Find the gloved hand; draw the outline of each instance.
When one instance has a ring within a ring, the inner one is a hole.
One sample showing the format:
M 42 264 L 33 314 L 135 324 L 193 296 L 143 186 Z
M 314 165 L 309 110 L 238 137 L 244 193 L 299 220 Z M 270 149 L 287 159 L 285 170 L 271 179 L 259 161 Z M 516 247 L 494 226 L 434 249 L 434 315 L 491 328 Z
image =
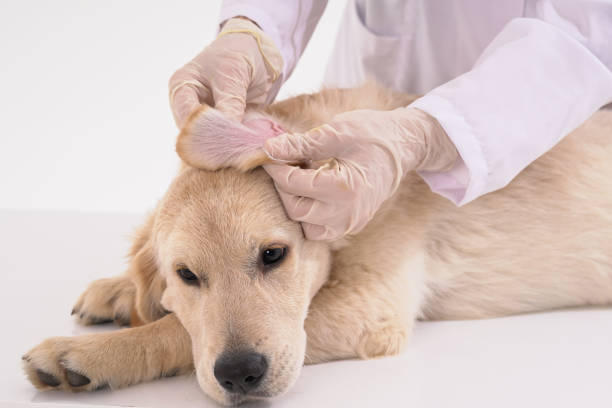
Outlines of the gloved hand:
M 289 217 L 301 222 L 306 238 L 313 240 L 336 240 L 348 234 L 357 234 L 370 221 L 383 202 L 396 191 L 404 175 L 411 170 L 442 171 L 452 168 L 458 157 L 457 150 L 440 125 L 433 117 L 415 108 L 404 107 L 389 111 L 360 110 L 343 113 L 334 117 L 330 123 L 311 130 L 303 134 L 284 134 L 266 141 L 264 148 L 269 157 L 277 161 L 294 162 L 327 161 L 312 168 L 303 168 L 281 164 L 265 164 L 264 168 L 273 179 Z
M 231 118 L 240 121 L 244 112 L 246 103 L 261 104 L 265 103 L 271 87 L 280 75 L 283 65 L 282 56 L 270 38 L 250 20 L 241 18 L 235 18 L 228 20 L 215 40 L 191 61 L 175 73 L 169 81 L 170 104 L 178 127 L 182 128 L 190 114 L 203 103 L 213 106 Z

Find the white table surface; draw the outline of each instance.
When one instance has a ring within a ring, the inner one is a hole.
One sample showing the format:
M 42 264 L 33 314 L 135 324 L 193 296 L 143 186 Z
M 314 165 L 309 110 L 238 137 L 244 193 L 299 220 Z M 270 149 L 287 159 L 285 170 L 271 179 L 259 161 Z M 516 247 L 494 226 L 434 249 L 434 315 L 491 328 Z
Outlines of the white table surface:
M 287 394 L 272 401 L 252 405 L 282 407 L 396 406 L 409 407 L 612 407 L 612 309 L 600 308 L 558 311 L 479 321 L 419 322 L 407 349 L 398 357 L 367 361 L 346 361 L 305 367 L 297 383 Z M 216 406 L 201 392 L 193 376 L 168 378 L 119 390 L 74 394 L 59 391 L 37 392 L 26 380 L 20 366 L 22 354 L 48 336 L 71 335 L 114 329 L 110 324 L 88 329 L 76 325 L 70 315 L 71 306 L 89 281 L 119 274 L 124 268 L 129 234 L 142 218 L 134 215 L 115 215 L 0 211 L 0 268 L 2 279 L 0 302 L 2 333 L 0 339 L 0 405 L 9 407 L 42 406 L 64 407 L 85 406 L 200 407 Z

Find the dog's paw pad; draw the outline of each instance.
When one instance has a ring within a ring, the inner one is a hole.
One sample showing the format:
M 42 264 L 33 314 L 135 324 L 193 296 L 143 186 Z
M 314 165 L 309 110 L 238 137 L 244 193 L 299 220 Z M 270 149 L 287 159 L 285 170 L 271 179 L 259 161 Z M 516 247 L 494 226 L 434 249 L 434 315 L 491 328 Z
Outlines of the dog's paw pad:
M 88 384 L 92 381 L 89 378 L 76 372 L 66 368 L 65 372 L 66 378 L 69 385 L 73 387 L 80 387 Z
M 56 387 L 60 385 L 61 381 L 53 375 L 39 369 L 36 369 L 36 374 L 39 380 L 44 384 L 52 387 Z

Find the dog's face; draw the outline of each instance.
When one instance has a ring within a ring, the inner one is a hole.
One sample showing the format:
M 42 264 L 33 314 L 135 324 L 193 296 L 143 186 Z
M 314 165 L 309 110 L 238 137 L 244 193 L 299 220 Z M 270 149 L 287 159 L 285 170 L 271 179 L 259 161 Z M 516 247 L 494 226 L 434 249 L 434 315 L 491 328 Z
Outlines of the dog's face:
M 269 177 L 260 169 L 244 174 L 231 170 L 209 172 L 190 168 L 183 171 L 173 184 L 158 208 L 156 216 L 155 243 L 160 271 L 166 280 L 166 289 L 162 298 L 162 305 L 176 314 L 191 336 L 194 360 L 198 381 L 205 392 L 221 403 L 234 404 L 250 399 L 272 397 L 286 391 L 296 380 L 304 360 L 306 336 L 303 326 L 310 300 L 327 278 L 329 255 L 326 245 L 305 240 L 299 224 L 287 218 Z

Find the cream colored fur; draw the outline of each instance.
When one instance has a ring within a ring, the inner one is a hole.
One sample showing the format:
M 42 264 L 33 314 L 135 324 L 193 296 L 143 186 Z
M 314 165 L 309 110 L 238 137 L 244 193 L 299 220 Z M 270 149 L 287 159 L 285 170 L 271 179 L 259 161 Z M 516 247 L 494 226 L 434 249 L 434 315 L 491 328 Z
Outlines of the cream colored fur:
M 418 176 L 410 173 L 395 196 L 388 200 L 371 223 L 358 235 L 330 245 L 304 240 L 299 225 L 287 218 L 269 178 L 261 168 L 245 173 L 230 169 L 210 172 L 184 166 L 161 202 L 135 237 L 130 267 L 124 277 L 95 282 L 81 297 L 74 310 L 84 324 L 110 319 L 121 321 L 130 313 L 132 324 L 142 326 L 109 333 L 47 340 L 24 355 L 24 367 L 32 383 L 40 389 L 92 390 L 105 385 L 117 387 L 195 369 L 201 387 L 222 404 L 235 404 L 251 398 L 273 397 L 287 390 L 297 378 L 302 364 L 357 357 L 368 358 L 399 353 L 409 337 L 415 319 L 458 319 L 481 318 L 583 305 L 607 305 L 612 301 L 612 111 L 600 111 L 522 173 L 508 187 L 459 208 L 429 190 Z M 413 99 L 369 85 L 355 90 L 326 90 L 313 95 L 304 95 L 275 104 L 266 112 L 290 131 L 303 131 L 326 122 L 336 113 L 359 108 L 390 109 L 407 104 Z M 228 395 L 217 383 L 211 370 L 217 357 L 229 347 L 251 347 L 269 359 L 269 371 L 255 394 L 245 397 Z M 264 273 L 255 265 L 260 248 L 282 244 L 289 248 L 287 259 L 277 268 Z M 174 271 L 184 264 L 202 279 L 199 287 L 185 285 Z M 51 387 L 48 374 L 59 383 Z M 82 376 L 91 381 L 82 386 Z

